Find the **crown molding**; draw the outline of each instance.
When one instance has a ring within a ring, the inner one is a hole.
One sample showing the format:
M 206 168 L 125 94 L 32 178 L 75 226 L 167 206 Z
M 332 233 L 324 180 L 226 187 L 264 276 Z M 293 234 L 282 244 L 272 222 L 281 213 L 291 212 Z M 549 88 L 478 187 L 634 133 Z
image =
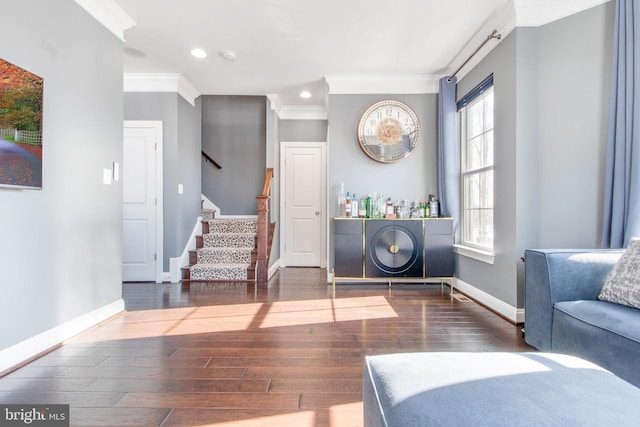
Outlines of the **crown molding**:
M 513 0 L 516 14 L 516 25 L 519 27 L 535 27 L 540 26 L 606 3 L 612 0 Z
M 180 74 L 176 73 L 125 73 L 124 76 L 123 86 L 124 92 L 174 92 L 180 95 L 193 106 L 195 106 L 195 101 L 201 94 L 193 85 Z
M 111 0 L 75 0 L 75 2 L 83 8 L 87 12 L 122 41 L 125 42 L 124 31 L 131 28 L 136 25 L 134 21 L 118 6 Z
M 278 112 L 279 119 L 288 120 L 326 120 L 328 116 L 327 110 L 324 106 L 318 105 L 283 105 Z
M 374 75 L 365 76 L 349 75 L 332 75 L 324 77 L 327 84 L 329 94 L 430 94 L 438 92 L 438 76 L 424 75 L 406 75 L 402 76 Z
M 280 96 L 277 94 L 268 94 L 266 95 L 270 102 L 270 106 L 271 110 L 275 111 L 279 119 L 286 120 L 326 120 L 328 116 L 326 107 L 319 105 L 283 105 Z
M 445 75 L 449 76 L 456 70 L 466 61 L 468 60 L 467 64 L 456 74 L 456 78 L 460 80 L 479 63 L 509 34 L 516 28 L 516 11 L 512 1 L 509 1 L 481 27 L 453 59 L 448 67 Z M 491 40 L 479 51 L 474 55 L 475 50 L 485 42 L 494 29 L 501 36 L 500 40 Z

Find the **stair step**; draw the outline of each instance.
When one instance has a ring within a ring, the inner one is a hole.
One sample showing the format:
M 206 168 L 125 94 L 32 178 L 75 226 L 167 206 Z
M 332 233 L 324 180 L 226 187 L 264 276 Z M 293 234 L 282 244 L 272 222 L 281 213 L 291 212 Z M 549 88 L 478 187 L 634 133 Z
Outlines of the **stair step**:
M 203 221 L 210 220 L 214 219 L 216 211 L 217 210 L 211 209 L 202 209 L 201 212 L 202 219 Z
M 238 264 L 242 263 L 251 264 L 253 248 L 214 247 L 207 247 L 196 250 L 196 263 L 201 264 Z
M 203 233 L 251 233 L 253 234 L 257 233 L 257 219 L 210 219 L 212 220 L 203 221 Z
M 232 248 L 255 248 L 255 234 L 239 233 L 207 233 L 202 236 L 203 240 L 203 247 Z
M 240 264 L 197 264 L 189 268 L 190 272 L 190 280 L 208 280 L 212 281 L 217 280 L 247 280 L 247 269 L 250 265 L 247 263 Z

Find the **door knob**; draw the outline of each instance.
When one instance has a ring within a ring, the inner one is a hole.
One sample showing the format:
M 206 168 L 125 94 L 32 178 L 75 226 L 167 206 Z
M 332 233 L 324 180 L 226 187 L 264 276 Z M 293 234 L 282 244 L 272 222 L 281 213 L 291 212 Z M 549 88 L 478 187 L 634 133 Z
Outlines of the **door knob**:
M 321 214 L 320 213 L 319 211 L 315 211 L 315 215 L 317 216 Z

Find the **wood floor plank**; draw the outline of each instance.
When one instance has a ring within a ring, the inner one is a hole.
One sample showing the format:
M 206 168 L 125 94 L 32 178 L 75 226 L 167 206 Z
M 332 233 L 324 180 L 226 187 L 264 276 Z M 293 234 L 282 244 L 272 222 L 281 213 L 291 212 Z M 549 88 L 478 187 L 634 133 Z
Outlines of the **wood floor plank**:
M 189 392 L 210 393 L 265 393 L 269 390 L 270 383 L 270 379 L 215 379 L 211 380 L 207 379 L 182 379 L 172 378 L 170 382 L 164 377 L 155 379 L 141 378 L 135 379 L 131 378 L 111 379 L 97 379 L 85 388 L 86 391 L 120 391 L 130 393 L 168 393 L 181 392 L 185 393 Z
M 297 410 L 299 405 L 299 393 L 257 393 L 243 392 L 239 393 L 217 392 L 206 393 L 158 392 L 150 393 L 129 393 L 114 406 L 122 407 L 169 408 L 223 408 L 268 409 Z
M 279 270 L 267 287 L 247 283 L 201 283 L 181 290 L 174 284 L 122 284 L 126 312 L 76 337 L 48 354 L 0 379 L 0 403 L 38 402 L 71 404 L 71 426 L 189 426 L 204 425 L 229 426 L 361 427 L 363 423 L 361 390 L 364 359 L 367 355 L 422 351 L 532 351 L 524 342 L 520 329 L 465 297 L 450 298 L 447 290 L 438 285 L 394 285 L 391 290 L 384 284 L 345 285 L 334 288 L 326 283 L 326 269 L 288 268 Z
M 285 426 L 300 427 L 316 427 L 330 424 L 318 422 L 316 411 L 294 411 L 275 409 L 202 409 L 196 408 L 182 409 L 178 408 L 172 411 L 162 425 L 164 427 L 193 426 L 203 426 L 214 425 L 218 427 L 230 427 L 234 426 L 251 427 L 281 427 Z M 350 427 L 362 425 L 362 421 L 359 423 L 351 424 Z

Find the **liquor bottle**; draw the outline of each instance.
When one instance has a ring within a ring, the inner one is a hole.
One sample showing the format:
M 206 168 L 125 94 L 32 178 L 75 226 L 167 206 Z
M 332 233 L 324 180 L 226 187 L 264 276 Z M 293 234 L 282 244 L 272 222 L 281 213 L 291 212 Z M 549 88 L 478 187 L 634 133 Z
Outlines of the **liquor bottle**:
M 338 196 L 338 214 L 337 216 L 341 217 L 345 216 L 344 210 L 345 198 L 344 183 L 340 183 L 340 190 Z
M 350 197 L 349 192 L 347 192 L 344 206 L 346 207 L 344 209 L 345 213 L 345 217 L 350 218 L 352 215 L 352 201 Z
M 367 195 L 366 199 L 365 200 L 365 217 L 368 218 L 372 218 L 372 199 L 370 195 Z
M 351 199 L 352 208 L 352 212 L 351 217 L 354 218 L 358 218 L 359 216 L 359 205 L 357 195 L 354 193 Z
M 367 212 L 366 199 L 364 196 L 360 198 L 358 205 L 358 216 L 361 218 L 366 218 L 367 216 Z
M 379 218 L 380 214 L 379 203 L 379 199 L 377 193 L 374 192 L 373 197 L 371 203 L 372 203 L 371 212 L 371 218 Z
M 431 194 L 429 203 L 430 209 L 430 217 L 435 218 L 439 217 L 439 202 L 434 198 L 436 197 L 432 195 Z
M 389 214 L 390 215 L 395 213 L 394 205 L 390 197 L 388 197 L 385 207 L 385 214 Z

